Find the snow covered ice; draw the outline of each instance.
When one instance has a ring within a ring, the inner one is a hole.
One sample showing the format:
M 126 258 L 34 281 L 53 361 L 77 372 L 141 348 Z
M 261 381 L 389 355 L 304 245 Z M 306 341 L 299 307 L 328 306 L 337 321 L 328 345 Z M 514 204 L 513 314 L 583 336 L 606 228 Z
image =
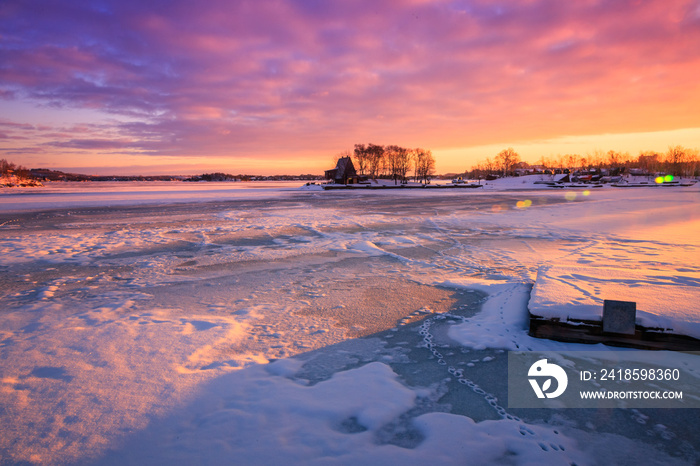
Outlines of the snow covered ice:
M 61 185 L 0 195 L 0 464 L 427 464 L 693 464 L 700 461 L 700 437 L 695 410 L 569 409 L 507 409 L 507 351 L 610 350 L 605 346 L 568 344 L 534 339 L 527 335 L 527 306 L 542 312 L 588 312 L 602 297 L 596 290 L 602 280 L 632 279 L 637 301 L 652 303 L 637 316 L 697 336 L 700 289 L 700 188 L 620 190 L 603 188 L 589 193 L 537 190 L 326 192 L 298 190 L 295 184 L 119 184 Z

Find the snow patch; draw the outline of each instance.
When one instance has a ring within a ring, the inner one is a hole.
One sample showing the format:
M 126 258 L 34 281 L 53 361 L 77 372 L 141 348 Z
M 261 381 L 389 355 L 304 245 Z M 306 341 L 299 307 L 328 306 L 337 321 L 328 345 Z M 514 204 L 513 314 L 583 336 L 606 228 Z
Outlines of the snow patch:
M 667 329 L 679 334 L 700 338 L 700 317 L 697 313 L 700 281 L 696 273 L 664 270 L 644 269 L 632 270 L 625 268 L 565 265 L 563 266 L 543 266 L 538 271 L 537 278 L 528 307 L 531 314 L 547 318 L 587 320 L 602 320 L 603 301 L 607 299 L 636 302 L 637 314 L 637 324 L 647 327 L 657 327 Z

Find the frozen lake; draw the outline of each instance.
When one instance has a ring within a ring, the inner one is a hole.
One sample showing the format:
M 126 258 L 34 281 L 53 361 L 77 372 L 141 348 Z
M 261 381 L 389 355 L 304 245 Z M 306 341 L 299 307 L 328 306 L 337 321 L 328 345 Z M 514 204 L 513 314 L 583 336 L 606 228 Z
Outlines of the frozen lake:
M 700 188 L 601 190 L 588 193 L 539 190 L 495 191 L 324 192 L 299 190 L 298 183 L 107 183 L 53 184 L 46 188 L 0 193 L 0 464 L 31 463 L 144 464 L 251 464 L 464 463 L 479 457 L 480 464 L 693 464 L 700 461 L 697 410 L 575 409 L 506 409 L 507 351 L 608 350 L 604 348 L 536 340 L 527 335 L 527 311 L 531 288 L 542 270 L 586 268 L 589 280 L 569 278 L 568 285 L 587 296 L 591 272 L 610 270 L 653 270 L 644 277 L 682 277 L 683 296 L 700 296 Z M 666 301 L 669 323 L 694 330 L 700 310 L 681 299 Z
M 41 188 L 7 189 L 0 190 L 0 211 L 19 211 L 33 209 L 48 209 L 56 207 L 118 206 L 124 205 L 215 201 L 246 198 L 250 199 L 279 197 L 282 192 L 297 192 L 301 182 L 280 181 L 280 182 L 101 182 L 50 182 Z

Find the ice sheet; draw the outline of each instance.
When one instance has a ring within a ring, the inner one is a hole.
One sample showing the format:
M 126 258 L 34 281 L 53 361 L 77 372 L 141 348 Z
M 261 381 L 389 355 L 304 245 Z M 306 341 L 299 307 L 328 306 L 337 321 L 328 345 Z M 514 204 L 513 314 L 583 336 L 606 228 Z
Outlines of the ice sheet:
M 4 189 L 0 190 L 0 212 L 49 209 L 57 207 L 94 207 L 192 202 L 206 202 L 235 199 L 257 199 L 278 197 L 282 191 L 298 191 L 300 182 L 272 182 L 192 182 L 171 181 L 165 182 L 47 182 L 44 187 Z
M 216 464 L 228 453 L 251 462 L 379 463 L 389 456 L 408 463 L 456 462 L 478 455 L 486 462 L 588 464 L 613 459 L 691 464 L 700 459 L 693 413 L 633 412 L 506 412 L 493 408 L 504 403 L 506 351 L 591 348 L 530 338 L 525 327 L 529 291 L 542 272 L 566 265 L 569 273 L 585 268 L 631 270 L 675 291 L 696 292 L 700 268 L 697 188 L 607 190 L 573 197 L 562 191 L 452 191 L 322 192 L 271 188 L 262 194 L 193 191 L 157 196 L 157 204 L 143 204 L 144 196 L 98 186 L 103 193 L 86 205 L 60 195 L 41 205 L 33 196 L 9 209 L 0 206 L 0 454 L 5 462 L 55 463 L 68 462 L 167 462 L 175 456 Z M 435 357 L 419 332 L 427 322 L 443 360 Z M 673 315 L 674 323 L 694 321 L 698 308 L 689 308 L 687 316 Z M 591 285 L 592 274 L 571 276 L 579 287 Z M 87 184 L 74 195 L 90 200 L 91 187 Z M 601 454 L 611 444 L 617 446 L 613 457 Z M 258 439 L 261 447 L 245 450 L 252 440 Z M 459 370 L 473 385 L 458 382 Z M 437 319 L 447 311 L 455 317 Z

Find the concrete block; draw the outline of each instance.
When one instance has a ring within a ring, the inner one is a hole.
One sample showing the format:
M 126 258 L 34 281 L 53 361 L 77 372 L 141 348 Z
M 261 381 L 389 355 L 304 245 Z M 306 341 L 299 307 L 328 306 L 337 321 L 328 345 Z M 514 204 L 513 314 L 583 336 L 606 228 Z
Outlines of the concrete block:
M 636 302 L 609 300 L 604 300 L 603 317 L 603 332 L 610 333 L 627 334 L 631 335 L 635 334 L 636 306 Z

